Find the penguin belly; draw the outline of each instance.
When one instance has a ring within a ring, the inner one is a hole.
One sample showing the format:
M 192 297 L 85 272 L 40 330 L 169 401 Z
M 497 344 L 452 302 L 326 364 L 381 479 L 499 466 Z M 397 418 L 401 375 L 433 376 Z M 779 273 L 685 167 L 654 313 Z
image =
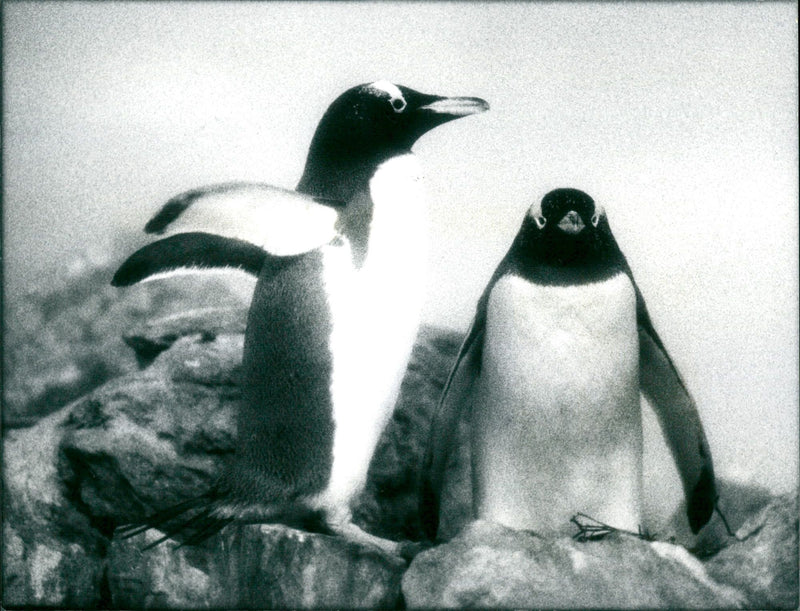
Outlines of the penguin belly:
M 349 503 L 365 484 L 369 465 L 380 436 L 392 413 L 417 333 L 425 286 L 426 250 L 426 221 L 419 165 L 412 154 L 388 160 L 378 168 L 369 184 L 369 195 L 373 206 L 369 239 L 362 267 L 352 267 L 349 251 L 331 246 L 325 248 L 325 285 L 333 321 L 330 344 L 332 367 L 330 391 L 334 429 L 331 475 L 326 488 L 313 502 L 331 514 L 339 511 L 338 521 L 347 520 Z
M 636 530 L 642 521 L 642 434 L 639 389 L 639 358 L 635 291 L 628 277 L 622 273 L 605 280 L 577 285 L 538 285 L 513 275 L 502 277 L 493 289 L 488 305 L 481 373 L 474 393 L 472 439 L 474 507 L 476 517 L 495 521 L 513 528 L 549 533 L 570 533 L 570 518 L 579 511 L 614 527 Z

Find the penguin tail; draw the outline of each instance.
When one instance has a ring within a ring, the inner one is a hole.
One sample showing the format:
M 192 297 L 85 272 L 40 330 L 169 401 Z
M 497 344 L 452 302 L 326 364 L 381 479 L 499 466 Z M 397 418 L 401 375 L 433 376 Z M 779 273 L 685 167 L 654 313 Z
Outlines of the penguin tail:
M 223 517 L 216 514 L 216 503 L 212 495 L 206 494 L 171 506 L 147 516 L 142 523 L 134 523 L 121 525 L 116 529 L 115 534 L 119 539 L 127 539 L 140 534 L 152 528 L 161 531 L 164 535 L 143 547 L 142 552 L 151 549 L 170 539 L 176 539 L 180 541 L 179 547 L 200 544 L 220 531 L 233 521 L 233 517 Z
M 169 273 L 200 271 L 217 268 L 237 268 L 258 277 L 267 256 L 266 252 L 258 246 L 242 240 L 201 232 L 191 232 L 178 234 L 152 243 L 139 249 L 124 262 L 115 274 L 111 282 L 112 286 L 129 286 L 144 280 Z

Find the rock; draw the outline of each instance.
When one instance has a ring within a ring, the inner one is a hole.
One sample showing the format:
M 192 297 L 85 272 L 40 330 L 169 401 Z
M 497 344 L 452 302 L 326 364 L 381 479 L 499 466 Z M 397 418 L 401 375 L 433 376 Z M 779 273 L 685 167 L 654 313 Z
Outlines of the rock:
M 224 457 L 233 451 L 235 443 L 234 409 L 241 396 L 238 383 L 243 335 L 220 335 L 208 342 L 197 336 L 182 337 L 158 357 L 148 369 L 115 379 L 71 406 L 69 417 L 65 421 L 61 449 L 64 459 L 61 464 L 61 477 L 84 505 L 86 512 L 96 519 L 105 519 L 117 524 L 130 521 L 207 490 L 220 473 Z
M 59 442 L 66 413 L 58 413 L 45 418 L 32 428 L 8 432 L 4 441 L 3 548 L 3 602 L 5 606 L 19 606 L 77 608 L 92 608 L 103 604 L 104 557 L 107 540 L 100 529 L 79 508 L 62 484 L 57 471 Z
M 234 608 L 396 608 L 400 598 L 400 582 L 406 563 L 402 560 L 340 538 L 303 532 L 281 526 L 248 525 L 230 527 L 201 546 L 179 548 L 171 541 L 143 553 L 139 550 L 145 543 L 154 541 L 159 533 L 151 531 L 127 540 L 113 542 L 109 559 L 109 582 L 114 608 L 202 608 L 211 607 Z
M 718 513 L 714 513 L 711 520 L 696 536 L 691 534 L 685 515 L 685 501 L 681 501 L 667 524 L 661 525 L 654 530 L 661 538 L 674 537 L 676 541 L 691 549 L 694 554 L 702 558 L 708 557 L 734 542 Z M 739 482 L 717 478 L 716 484 L 719 497 L 718 503 L 730 528 L 734 532 L 769 504 L 773 497 L 769 490 L 761 487 Z
M 682 547 L 662 542 L 649 543 L 633 537 L 615 533 L 600 541 L 578 543 L 567 537 L 546 538 L 527 532 L 517 531 L 487 522 L 478 521 L 472 523 L 450 542 L 420 554 L 414 559 L 403 578 L 402 589 L 407 607 L 558 608 L 687 608 L 691 607 L 728 608 L 741 606 L 745 600 L 734 588 L 716 583 L 708 576 L 702 564 Z
M 125 333 L 122 340 L 135 351 L 140 367 L 145 367 L 152 363 L 156 356 L 168 348 L 179 338 L 196 335 L 206 342 L 223 333 L 234 333 L 243 334 L 246 326 L 247 307 L 214 307 L 212 308 L 201 308 L 177 313 L 161 318 L 147 321 Z
M 462 340 L 461 334 L 432 327 L 423 326 L 420 330 L 392 418 L 381 436 L 371 463 L 366 487 L 355 508 L 355 521 L 365 529 L 385 538 L 419 540 L 422 536 L 418 515 L 418 475 L 427 444 L 431 418 Z
M 6 302 L 4 342 L 4 398 L 3 421 L 6 427 L 30 426 L 41 417 L 78 398 L 112 378 L 139 368 L 136 356 L 122 339 L 122 334 L 143 327 L 143 321 L 167 317 L 176 313 L 210 308 L 240 312 L 249 305 L 253 281 L 242 277 L 196 276 L 177 277 L 167 282 L 151 282 L 124 289 L 115 288 L 109 284 L 117 265 L 117 261 L 80 268 L 76 273 L 67 276 L 57 285 L 19 296 L 9 297 Z M 213 320 L 212 331 L 236 330 L 244 321 L 230 321 L 231 315 L 225 314 Z
M 339 538 L 302 532 L 279 526 L 231 526 L 198 548 L 180 548 L 170 541 L 142 555 L 139 548 L 159 535 L 153 530 L 126 541 L 113 540 L 114 527 L 202 492 L 210 486 L 235 447 L 235 408 L 240 399 L 239 374 L 248 293 L 210 279 L 151 283 L 122 291 L 105 286 L 114 266 L 93 270 L 50 293 L 19 301 L 6 329 L 6 399 L 10 399 L 12 422 L 21 423 L 27 414 L 40 415 L 87 391 L 86 395 L 28 429 L 8 431 L 4 440 L 4 508 L 3 602 L 7 605 L 70 607 L 322 607 L 399 606 L 404 561 Z M 479 522 L 470 525 L 450 543 L 420 554 L 405 575 L 403 588 L 408 606 L 790 606 L 797 605 L 797 513 L 792 496 L 774 499 L 764 491 L 720 483 L 723 506 L 741 541 L 721 537 L 715 526 L 704 530 L 697 540 L 705 565 L 676 545 L 646 542 L 616 534 L 601 542 L 577 543 L 569 539 L 546 539 Z M 431 418 L 461 339 L 459 334 L 426 327 L 421 330 L 396 409 L 370 465 L 367 487 L 354 507 L 354 520 L 371 533 L 395 540 L 420 538 L 416 485 Z M 454 536 L 469 519 L 469 479 L 453 477 L 451 489 L 445 491 L 444 528 Z M 449 468 L 463 474 L 470 458 L 466 450 L 453 456 Z
M 759 512 L 746 521 L 736 532 L 736 539 L 705 563 L 708 574 L 718 582 L 728 584 L 741 590 L 747 598 L 747 606 L 760 609 L 773 608 L 798 609 L 798 516 L 797 495 L 786 494 L 775 498 Z

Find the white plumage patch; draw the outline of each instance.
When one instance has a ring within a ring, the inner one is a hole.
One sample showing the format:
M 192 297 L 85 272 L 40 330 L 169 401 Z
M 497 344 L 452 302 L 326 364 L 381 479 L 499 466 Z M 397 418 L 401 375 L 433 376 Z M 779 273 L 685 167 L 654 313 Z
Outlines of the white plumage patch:
M 259 246 L 271 254 L 281 256 L 299 254 L 316 248 L 331 241 L 337 234 L 334 227 L 338 217 L 336 210 L 317 202 L 310 196 L 264 184 L 254 183 L 242 183 L 223 188 L 211 188 L 205 193 L 196 198 L 186 210 L 168 226 L 170 234 L 188 231 L 202 231 L 246 241 Z
M 364 485 L 369 462 L 380 435 L 392 412 L 417 330 L 425 285 L 426 239 L 427 230 L 419 164 L 411 154 L 391 159 L 378 168 L 369 186 L 374 206 L 367 255 L 361 269 L 354 268 L 348 247 L 328 246 L 324 248 L 324 280 L 329 297 L 333 323 L 331 350 L 333 363 L 332 392 L 335 425 L 332 473 L 328 489 L 317 498 L 318 505 L 334 507 L 347 503 Z
M 488 305 L 482 369 L 475 392 L 474 423 L 476 501 L 479 517 L 494 520 L 516 528 L 569 532 L 571 516 L 580 511 L 615 527 L 636 530 L 641 520 L 641 419 L 638 376 L 639 358 L 634 289 L 629 278 L 621 273 L 605 281 L 573 286 L 541 286 L 515 276 L 502 277 L 494 287 Z
M 234 276 L 245 278 L 249 281 L 255 284 L 256 278 L 250 273 L 239 267 L 233 266 L 229 266 L 221 267 L 217 266 L 213 267 L 203 267 L 193 266 L 191 267 L 179 267 L 171 270 L 150 275 L 142 279 L 139 283 L 146 283 L 151 281 L 190 275 L 211 275 Z
M 369 88 L 378 90 L 387 93 L 392 101 L 398 99 L 404 101 L 405 101 L 403 94 L 397 86 L 387 80 L 380 80 L 370 84 Z

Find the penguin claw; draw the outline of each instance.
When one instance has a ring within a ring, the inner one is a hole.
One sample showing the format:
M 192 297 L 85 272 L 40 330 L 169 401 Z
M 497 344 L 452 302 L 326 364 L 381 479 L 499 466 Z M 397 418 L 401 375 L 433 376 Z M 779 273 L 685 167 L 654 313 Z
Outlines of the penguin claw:
M 151 549 L 172 538 L 188 532 L 180 546 L 187 545 L 198 545 L 229 524 L 234 518 L 219 518 L 213 514 L 214 504 L 206 494 L 182 502 L 150 515 L 144 519 L 144 523 L 125 524 L 118 527 L 115 532 L 118 538 L 127 539 L 140 534 L 152 528 L 164 532 L 163 536 L 143 547 L 142 552 Z M 196 513 L 181 517 L 196 509 Z
M 372 548 L 389 555 L 405 557 L 403 545 L 413 543 L 411 542 L 398 542 L 387 539 L 368 533 L 355 524 L 348 520 L 336 521 L 328 521 L 327 525 L 329 530 L 334 534 L 352 542 Z
M 576 525 L 580 531 L 571 537 L 578 542 L 598 541 L 603 539 L 610 534 L 616 532 L 633 536 L 646 541 L 656 541 L 655 536 L 639 527 L 638 532 L 631 531 L 614 527 L 603 523 L 583 513 L 577 513 L 569 521 Z M 590 521 L 581 521 L 581 519 Z
M 146 517 L 142 523 L 133 523 L 120 525 L 116 528 L 115 533 L 120 539 L 126 539 L 137 535 L 151 528 L 158 528 L 173 519 L 178 517 L 204 502 L 205 496 L 198 496 L 176 504 L 154 513 Z
M 145 546 L 142 550 L 143 551 L 153 548 L 169 539 L 173 538 L 180 533 L 185 532 L 189 529 L 193 529 L 196 527 L 204 527 L 206 515 L 202 512 L 194 516 L 175 525 L 167 530 L 164 530 L 164 535 L 155 541 Z
M 149 524 L 126 524 L 118 526 L 115 530 L 115 535 L 120 539 L 125 539 L 133 537 L 151 528 Z
M 233 521 L 233 518 L 226 518 L 222 519 L 211 516 L 205 516 L 205 520 L 201 522 L 194 534 L 179 544 L 178 548 L 189 546 L 199 545 L 220 531 Z

